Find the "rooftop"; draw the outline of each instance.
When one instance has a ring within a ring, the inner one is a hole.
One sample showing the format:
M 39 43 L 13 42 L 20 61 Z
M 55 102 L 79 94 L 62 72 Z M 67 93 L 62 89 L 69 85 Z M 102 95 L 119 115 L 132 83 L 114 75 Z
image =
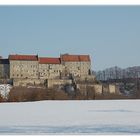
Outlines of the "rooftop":
M 65 62 L 90 62 L 91 60 L 90 61 L 90 56 L 88 55 L 76 55 L 64 54 L 60 56 L 62 58 L 57 58 L 43 57 L 39 57 L 38 59 L 38 55 L 20 55 L 17 54 L 13 55 L 9 55 L 9 60 L 14 60 L 29 61 L 39 61 L 40 64 L 60 64 L 61 62 L 61 60 Z
M 60 63 L 60 58 L 54 58 L 44 57 L 40 57 L 39 59 L 39 63 L 42 64 L 60 64 L 61 62 Z
M 65 55 L 61 55 L 61 57 L 62 61 L 69 62 L 73 62 L 86 61 L 86 62 L 90 61 L 90 56 L 88 55 L 75 55 L 63 54 Z
M 15 54 L 17 55 L 9 55 L 9 60 L 18 60 L 31 61 L 38 61 L 38 56 L 36 55 L 19 55 Z

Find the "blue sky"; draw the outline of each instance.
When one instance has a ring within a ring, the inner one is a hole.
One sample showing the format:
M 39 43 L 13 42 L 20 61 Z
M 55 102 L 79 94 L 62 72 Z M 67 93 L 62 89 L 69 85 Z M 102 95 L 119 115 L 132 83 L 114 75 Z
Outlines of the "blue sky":
M 92 68 L 95 70 L 101 70 L 105 68 L 115 66 L 119 66 L 123 68 L 130 66 L 140 65 L 140 6 L 0 6 L 0 55 L 6 57 L 10 54 L 39 54 L 40 56 L 57 57 L 62 53 L 79 54 L 90 54 L 92 59 Z

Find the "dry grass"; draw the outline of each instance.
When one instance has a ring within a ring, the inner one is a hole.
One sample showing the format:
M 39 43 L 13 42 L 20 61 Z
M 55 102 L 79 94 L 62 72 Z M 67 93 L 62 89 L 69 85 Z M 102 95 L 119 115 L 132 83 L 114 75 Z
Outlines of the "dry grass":
M 1 94 L 0 96 L 0 102 L 5 102 L 6 100 L 2 98 Z
M 54 89 L 48 89 L 34 88 L 18 87 L 14 87 L 10 92 L 8 101 L 11 102 L 21 102 L 32 101 L 47 100 L 66 100 L 68 99 L 68 95 L 65 92 L 61 91 L 57 91 Z
M 107 94 L 105 95 L 97 95 L 95 96 L 95 100 L 115 100 L 118 99 L 116 100 L 123 99 L 136 99 L 136 97 L 134 96 L 126 96 L 115 94 Z
M 115 94 L 111 94 L 99 95 L 95 94 L 95 90 L 91 87 L 87 87 L 87 94 L 85 95 L 81 94 L 79 90 L 76 91 L 74 95 L 70 95 L 63 90 L 52 89 L 34 88 L 19 87 L 15 87 L 11 89 L 7 102 L 23 102 L 32 101 L 49 100 L 107 100 L 124 99 L 140 99 L 140 92 L 137 92 L 136 96 L 126 96 Z M 0 102 L 6 102 L 6 100 L 4 100 L 0 95 Z

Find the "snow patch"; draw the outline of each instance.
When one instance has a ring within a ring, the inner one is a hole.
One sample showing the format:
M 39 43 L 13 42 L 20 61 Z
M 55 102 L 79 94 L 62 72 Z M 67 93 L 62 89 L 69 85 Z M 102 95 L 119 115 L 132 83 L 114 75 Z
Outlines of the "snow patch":
M 12 87 L 11 85 L 7 84 L 1 84 L 0 87 L 0 95 L 3 97 L 1 98 L 8 99 L 8 96 L 10 91 Z
M 36 102 L 16 103 L 0 103 L 0 110 L 1 113 L 0 118 L 0 134 L 140 134 L 140 120 L 139 122 L 140 114 L 140 100 L 101 100 L 103 101 L 96 100 L 91 101 L 40 101 Z

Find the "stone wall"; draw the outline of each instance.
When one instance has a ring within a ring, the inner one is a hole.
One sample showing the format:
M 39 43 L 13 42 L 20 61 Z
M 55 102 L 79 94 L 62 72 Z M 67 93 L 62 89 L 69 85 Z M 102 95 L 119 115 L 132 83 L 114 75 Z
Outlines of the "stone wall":
M 85 75 L 87 76 L 76 77 L 75 80 L 77 83 L 94 83 L 96 81 L 96 77 L 93 75 Z
M 69 76 L 69 74 L 71 74 L 75 76 L 76 77 L 82 77 L 83 76 L 84 77 L 90 74 L 91 67 L 91 63 L 89 62 L 65 62 L 63 63 L 65 67 L 65 71 L 64 69 L 65 73 L 66 74 L 64 75 Z
M 103 94 L 103 86 L 100 84 L 97 84 L 93 85 L 93 86 L 96 94 L 100 95 Z
M 10 78 L 22 78 L 20 79 L 29 78 L 40 78 L 44 79 L 59 78 L 63 76 L 67 76 L 68 77 L 72 74 L 73 76 L 78 77 L 84 78 L 88 76 L 89 76 L 90 72 L 91 66 L 90 62 L 65 62 L 61 64 L 39 64 L 39 62 L 37 61 L 25 61 L 19 60 L 21 61 L 15 60 L 10 60 Z
M 27 85 L 35 86 L 39 86 L 43 85 L 48 87 L 49 88 L 53 88 L 55 86 L 63 86 L 67 84 L 72 84 L 72 80 L 68 80 L 54 79 L 46 79 L 48 80 L 40 79 L 14 79 L 13 82 L 13 86 L 29 86 Z
M 38 79 L 14 79 L 13 82 L 13 86 L 29 86 L 27 85 L 34 86 L 40 86 L 44 85 L 44 80 Z
M 53 88 L 55 86 L 61 86 L 62 85 L 63 86 L 67 84 L 72 84 L 72 80 L 70 80 L 64 79 L 66 80 L 62 79 L 64 80 L 60 79 L 48 79 L 47 82 L 47 87 L 49 88 Z
M 111 84 L 107 85 L 97 84 L 85 84 L 81 83 L 83 84 L 78 84 L 76 85 L 77 89 L 78 89 L 82 92 L 81 93 L 85 95 L 87 91 L 87 88 L 90 87 L 94 87 L 94 91 L 92 91 L 96 93 L 94 94 L 100 95 L 104 94 L 102 93 L 115 94 L 119 94 L 118 90 L 117 92 L 116 89 L 117 88 L 116 85 Z
M 10 78 L 18 78 L 22 79 L 27 78 L 38 78 L 38 61 L 23 61 L 19 60 L 21 61 L 13 60 L 14 61 L 10 60 Z
M 94 94 L 98 94 L 101 95 L 103 91 L 102 90 L 102 85 L 98 84 L 78 84 L 76 85 L 77 89 L 79 89 L 81 93 L 81 94 L 86 95 L 87 91 L 87 90 L 89 87 L 93 87 L 94 90 L 92 91 L 96 93 Z
M 109 90 L 110 94 L 115 94 L 116 93 L 116 89 L 117 87 L 115 85 L 111 84 L 109 84 Z
M 63 70 L 63 66 L 60 64 L 39 64 L 39 77 L 42 79 L 49 79 L 56 78 L 60 78 L 61 74 Z

